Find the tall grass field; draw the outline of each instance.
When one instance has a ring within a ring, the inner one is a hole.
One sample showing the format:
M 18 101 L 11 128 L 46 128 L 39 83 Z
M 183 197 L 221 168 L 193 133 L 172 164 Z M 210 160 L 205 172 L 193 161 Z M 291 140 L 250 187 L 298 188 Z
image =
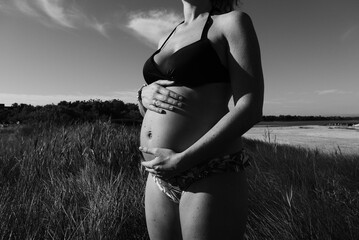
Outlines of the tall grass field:
M 146 174 L 140 166 L 139 137 L 139 126 L 114 126 L 107 122 L 98 122 L 63 126 L 47 124 L 32 126 L 21 126 L 14 128 L 0 130 L 0 239 L 148 239 L 146 229 L 144 211 L 144 193 Z M 322 239 L 359 240 L 359 156 L 336 154 L 324 154 L 318 151 L 267 142 L 244 139 L 245 146 L 253 157 L 251 165 L 247 170 L 250 189 L 249 202 L 249 216 L 245 238 L 249 240 L 264 239 Z

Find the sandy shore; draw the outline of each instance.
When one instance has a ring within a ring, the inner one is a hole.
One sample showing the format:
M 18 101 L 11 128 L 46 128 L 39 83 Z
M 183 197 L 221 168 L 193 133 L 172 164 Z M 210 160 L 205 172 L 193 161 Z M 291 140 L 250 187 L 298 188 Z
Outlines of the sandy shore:
M 258 139 L 258 140 L 274 142 L 281 144 L 290 144 L 290 145 L 306 147 L 320 150 L 324 152 L 331 153 L 340 151 L 344 154 L 359 154 L 359 128 L 346 128 L 311 125 L 307 126 L 296 126 L 284 127 L 272 126 L 268 127 L 262 126 L 256 126 L 247 132 L 244 137 L 252 139 Z

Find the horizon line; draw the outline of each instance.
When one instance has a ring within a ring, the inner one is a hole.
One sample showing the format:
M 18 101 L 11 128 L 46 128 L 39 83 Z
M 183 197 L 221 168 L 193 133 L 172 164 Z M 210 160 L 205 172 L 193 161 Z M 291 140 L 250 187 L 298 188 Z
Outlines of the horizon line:
M 286 114 L 282 113 L 284 114 L 276 114 L 278 115 L 272 114 L 265 114 L 262 116 L 273 116 L 277 117 L 282 116 L 289 116 L 308 117 L 355 117 L 359 118 L 359 113 L 347 114 L 327 114 L 311 115 L 294 114 L 296 115 L 289 114 Z M 10 106 L 3 103 L 0 103 L 0 106 L 2 106 L 5 108 L 11 108 L 13 104 L 17 104 L 19 105 L 23 104 L 32 106 L 36 107 L 38 106 L 43 107 L 47 105 L 57 105 L 61 102 L 63 101 L 68 102 L 74 102 L 79 101 L 88 102 L 92 100 L 99 101 L 108 101 L 119 100 L 125 103 L 125 104 L 129 103 L 134 104 L 138 104 L 135 102 L 127 102 L 118 98 L 115 98 L 111 99 L 104 99 L 106 100 L 99 99 L 79 100 L 71 101 L 63 100 L 58 103 L 53 103 L 38 105 L 34 105 L 26 103 L 18 103 L 16 102 L 11 104 Z

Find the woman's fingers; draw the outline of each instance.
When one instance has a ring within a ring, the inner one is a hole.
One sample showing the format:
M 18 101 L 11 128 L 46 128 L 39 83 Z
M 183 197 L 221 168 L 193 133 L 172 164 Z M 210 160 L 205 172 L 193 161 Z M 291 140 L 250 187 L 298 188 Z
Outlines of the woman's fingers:
M 172 111 L 173 110 L 173 106 L 162 102 L 158 100 L 153 99 L 151 104 L 148 107 L 148 109 L 152 110 L 152 111 L 160 113 L 160 114 L 165 113 L 164 110 L 168 110 Z
M 154 99 L 152 102 L 152 106 L 153 105 L 158 108 L 163 109 L 170 110 L 171 112 L 174 108 L 173 105 L 171 105 L 167 103 L 163 102 L 159 100 Z
M 164 110 L 160 108 L 153 105 L 153 104 L 149 104 L 147 108 L 150 110 L 161 114 L 164 113 Z
M 156 161 L 150 160 L 152 161 L 145 161 L 141 162 L 141 166 L 142 165 L 147 169 L 145 170 L 149 170 L 152 174 L 153 173 L 157 174 L 161 172 L 160 166 L 155 164 L 159 164 L 155 162 Z
M 167 174 L 164 173 L 159 171 L 155 170 L 154 169 L 145 167 L 145 170 L 150 173 L 157 176 L 158 177 L 164 179 L 166 179 Z
M 161 86 L 158 90 L 158 94 L 159 93 L 165 97 L 169 99 L 172 99 L 177 101 L 178 102 L 183 100 L 183 97 L 180 95 L 166 88 L 162 87 Z
M 141 165 L 145 167 L 147 171 L 151 171 L 149 172 L 156 174 L 161 170 L 159 170 L 157 165 L 155 164 L 159 164 L 156 161 L 156 157 L 154 160 L 148 161 L 143 161 L 142 160 Z
M 166 80 L 158 80 L 154 82 L 158 84 L 158 85 L 165 86 L 170 86 L 174 84 L 175 82 L 174 81 Z
M 159 94 L 155 97 L 158 97 L 158 99 L 164 102 L 166 102 L 173 105 L 178 105 L 179 102 L 183 100 L 183 97 L 180 95 L 162 86 L 170 86 L 174 84 L 175 83 L 174 81 L 164 80 L 159 80 L 155 82 L 157 85 L 157 91 Z
M 157 148 L 152 148 L 144 147 L 140 146 L 139 149 L 140 151 L 147 154 L 156 155 L 157 151 Z M 152 161 L 147 161 L 150 162 Z
M 157 172 L 153 169 L 145 167 L 145 169 L 146 171 L 155 175 L 157 175 Z
M 159 100 L 164 103 L 174 106 L 178 107 L 182 107 L 183 104 L 182 103 L 180 100 L 177 100 L 170 96 L 170 92 L 165 92 L 170 90 L 164 90 L 158 94 L 156 94 L 155 99 Z
M 141 163 L 145 168 L 146 171 L 155 175 L 159 177 L 163 178 L 168 175 L 165 171 L 162 171 L 162 167 L 158 165 L 154 165 L 156 164 L 152 161 L 147 161 L 149 162 L 141 162 Z

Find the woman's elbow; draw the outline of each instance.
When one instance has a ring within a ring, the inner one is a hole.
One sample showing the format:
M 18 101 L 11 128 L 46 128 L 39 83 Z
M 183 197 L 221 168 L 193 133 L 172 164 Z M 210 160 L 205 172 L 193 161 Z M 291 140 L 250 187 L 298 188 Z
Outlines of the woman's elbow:
M 249 121 L 252 126 L 262 121 L 263 113 L 263 103 L 260 101 L 252 101 L 252 105 L 251 103 L 250 106 L 248 106 L 250 118 L 250 121 Z
M 257 94 L 255 98 L 253 99 L 252 104 L 252 108 L 251 106 L 252 112 L 253 125 L 259 123 L 261 120 L 262 122 L 263 112 L 263 103 L 264 101 L 263 90 L 261 94 Z
M 244 110 L 245 117 L 248 124 L 252 126 L 256 124 L 261 121 L 262 121 L 263 111 L 263 97 L 258 97 L 254 94 L 251 94 L 246 96 L 239 99 L 235 104 L 236 108 L 238 106 L 239 111 L 243 111 Z

